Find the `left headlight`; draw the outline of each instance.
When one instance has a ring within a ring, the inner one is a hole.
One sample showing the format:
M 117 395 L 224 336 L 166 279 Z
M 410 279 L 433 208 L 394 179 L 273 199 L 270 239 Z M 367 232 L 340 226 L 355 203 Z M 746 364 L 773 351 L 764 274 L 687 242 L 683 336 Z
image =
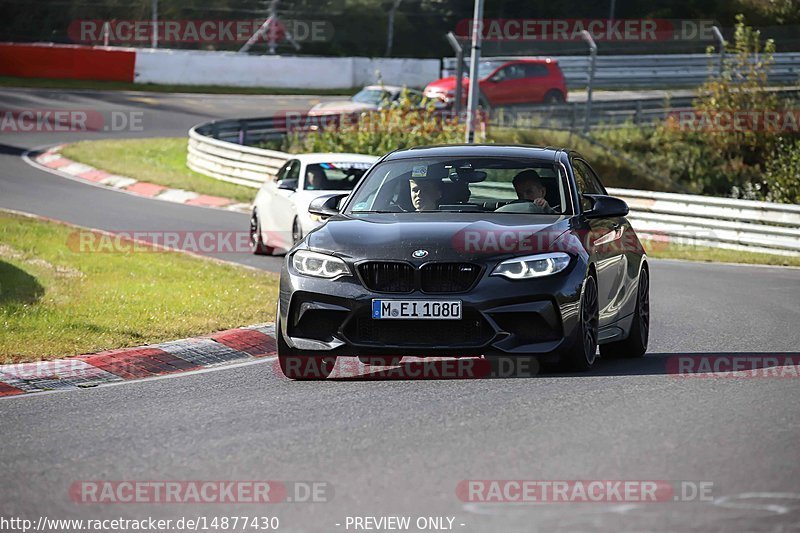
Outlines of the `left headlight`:
M 293 255 L 292 260 L 293 267 L 301 274 L 309 276 L 331 279 L 350 274 L 348 267 L 342 260 L 334 256 L 306 250 L 299 250 Z
M 565 269 L 569 264 L 571 259 L 569 255 L 565 253 L 554 253 L 542 254 L 515 258 L 503 261 L 495 268 L 491 275 L 499 275 L 513 280 L 522 279 L 528 279 L 542 277 L 557 273 Z

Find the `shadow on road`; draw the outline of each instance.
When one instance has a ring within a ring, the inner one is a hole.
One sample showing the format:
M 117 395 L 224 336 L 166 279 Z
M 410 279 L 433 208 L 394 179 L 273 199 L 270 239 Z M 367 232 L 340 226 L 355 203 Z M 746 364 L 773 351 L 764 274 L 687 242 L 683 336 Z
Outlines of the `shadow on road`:
M 434 358 L 428 359 L 406 358 L 400 365 L 388 367 L 374 366 L 365 366 L 352 357 L 339 357 L 335 368 L 328 379 L 337 381 L 444 380 L 485 379 L 531 379 L 539 377 L 562 378 L 612 376 L 663 375 L 679 378 L 693 378 L 800 377 L 800 352 L 700 352 L 696 353 L 654 353 L 638 359 L 599 359 L 592 370 L 580 373 L 564 373 L 554 370 L 546 365 L 542 368 L 536 363 L 519 363 L 513 358 L 508 358 L 504 363 L 491 365 L 486 359 L 472 358 Z

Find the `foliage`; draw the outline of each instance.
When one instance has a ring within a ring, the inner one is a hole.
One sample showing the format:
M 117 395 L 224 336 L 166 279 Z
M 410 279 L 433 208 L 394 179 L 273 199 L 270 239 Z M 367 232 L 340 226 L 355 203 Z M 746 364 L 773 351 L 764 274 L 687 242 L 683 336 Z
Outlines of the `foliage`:
M 656 175 L 666 176 L 681 189 L 696 193 L 743 198 L 791 202 L 797 187 L 797 173 L 791 171 L 791 163 L 797 159 L 797 129 L 770 128 L 764 118 L 769 114 L 780 117 L 779 123 L 791 112 L 790 103 L 781 100 L 772 92 L 768 91 L 767 69 L 772 62 L 775 45 L 769 39 L 762 45 L 761 33 L 746 25 L 743 16 L 738 16 L 733 43 L 728 43 L 729 54 L 724 62 L 719 76 L 709 79 L 701 88 L 690 113 L 671 114 L 665 122 L 650 130 L 644 130 L 631 126 L 617 130 L 598 133 L 598 139 L 638 159 Z
M 338 125 L 324 127 L 316 131 L 296 132 L 287 136 L 282 148 L 290 153 L 313 152 L 349 152 L 373 155 L 383 155 L 391 151 L 414 146 L 458 143 L 464 141 L 464 129 L 456 118 L 437 112 L 431 103 L 420 109 L 405 90 L 395 105 L 376 111 L 361 114 L 354 119 L 347 115 L 342 116 Z
M 778 202 L 800 204 L 800 139 L 789 140 L 781 137 L 776 143 L 773 154 L 767 161 L 764 179 L 769 185 L 768 200 Z

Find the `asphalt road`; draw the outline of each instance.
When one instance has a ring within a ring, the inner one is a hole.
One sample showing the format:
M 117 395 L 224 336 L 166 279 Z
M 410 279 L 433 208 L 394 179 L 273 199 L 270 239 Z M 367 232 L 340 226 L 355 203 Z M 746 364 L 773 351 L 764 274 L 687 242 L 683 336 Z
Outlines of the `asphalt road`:
M 668 361 L 676 355 L 757 353 L 797 355 L 800 344 L 800 270 L 652 261 L 652 335 L 648 357 L 637 361 L 603 361 L 589 374 L 489 380 L 408 380 L 289 382 L 280 375 L 273 360 L 222 370 L 78 391 L 17 397 L 0 401 L 1 466 L 0 517 L 102 518 L 278 516 L 283 531 L 346 531 L 346 516 L 454 516 L 453 529 L 460 531 L 800 531 L 799 380 L 790 378 L 680 378 L 668 373 Z M 148 224 L 155 228 L 208 224 L 216 229 L 247 222 L 242 215 L 167 204 L 91 187 L 36 171 L 17 159 L 20 149 L 65 140 L 61 137 L 3 137 L 5 152 L 0 158 L 0 205 L 106 229 Z M 78 480 L 257 480 L 329 482 L 334 496 L 328 503 L 231 504 L 76 504 L 69 498 L 69 487 Z M 663 480 L 713 483 L 713 501 L 634 504 L 604 503 L 510 504 L 463 503 L 455 493 L 460 480 Z M 173 101 L 145 134 L 174 135 L 210 115 L 214 103 L 184 107 Z M 42 97 L 35 91 L 0 92 L 0 107 L 12 99 Z M 273 260 L 258 264 L 269 269 Z

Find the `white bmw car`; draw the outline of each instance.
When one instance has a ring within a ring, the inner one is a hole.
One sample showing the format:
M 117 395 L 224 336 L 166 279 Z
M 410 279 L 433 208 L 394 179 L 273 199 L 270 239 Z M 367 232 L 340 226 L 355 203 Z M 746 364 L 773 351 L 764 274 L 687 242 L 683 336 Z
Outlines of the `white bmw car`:
M 253 254 L 264 255 L 287 251 L 307 234 L 322 223 L 321 218 L 308 214 L 308 205 L 315 198 L 328 194 L 351 190 L 361 177 L 379 158 L 373 156 L 345 153 L 316 153 L 293 156 L 275 175 L 267 178 L 255 198 L 250 225 L 250 241 Z

